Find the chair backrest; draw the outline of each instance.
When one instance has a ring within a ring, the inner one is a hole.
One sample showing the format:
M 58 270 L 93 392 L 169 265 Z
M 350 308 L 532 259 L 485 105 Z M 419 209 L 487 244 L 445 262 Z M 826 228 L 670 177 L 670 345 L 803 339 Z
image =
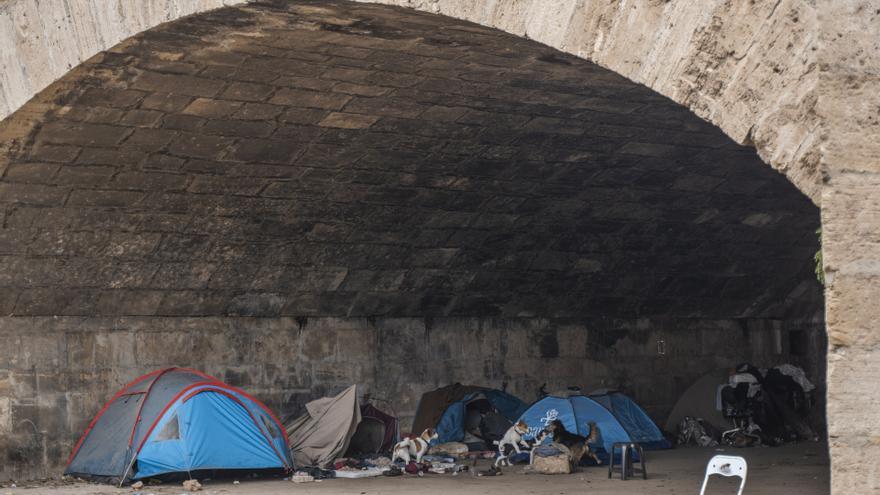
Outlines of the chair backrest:
M 700 495 L 704 495 L 709 477 L 714 474 L 729 477 L 736 476 L 742 478 L 737 495 L 742 495 L 745 484 L 748 470 L 746 460 L 742 457 L 736 456 L 716 455 L 708 462 Z

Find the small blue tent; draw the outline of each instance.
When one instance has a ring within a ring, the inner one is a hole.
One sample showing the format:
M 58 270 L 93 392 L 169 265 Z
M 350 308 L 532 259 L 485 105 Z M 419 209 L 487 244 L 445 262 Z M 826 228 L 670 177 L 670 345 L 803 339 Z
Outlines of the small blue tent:
M 293 469 L 284 428 L 267 407 L 243 391 L 195 370 L 179 368 L 168 368 L 142 376 L 119 391 L 96 415 L 71 453 L 65 474 L 101 481 L 123 482 L 166 474 L 207 470 L 236 470 Z
M 485 399 L 503 416 L 512 422 L 516 420 L 527 408 L 526 404 L 516 397 L 503 391 L 494 389 L 484 389 L 466 395 L 446 408 L 435 428 L 439 437 L 433 443 L 437 444 L 449 442 L 461 442 L 465 436 L 465 424 L 467 417 L 467 405 L 473 401 L 480 399 Z
M 590 432 L 589 422 L 595 422 L 600 432 L 599 440 L 595 444 L 591 444 L 591 448 L 603 462 L 608 462 L 612 444 L 616 442 L 630 442 L 634 441 L 626 430 L 610 411 L 597 402 L 587 397 L 578 395 L 569 397 L 548 396 L 535 403 L 526 410 L 519 419 L 525 422 L 529 427 L 529 434 L 525 437 L 532 438 L 539 432 L 544 429 L 554 420 L 558 419 L 568 431 L 584 436 L 588 436 Z
M 645 411 L 630 398 L 621 392 L 615 391 L 602 390 L 591 393 L 589 397 L 599 403 L 611 412 L 629 434 L 633 441 L 639 443 L 646 449 L 669 449 L 671 445 Z

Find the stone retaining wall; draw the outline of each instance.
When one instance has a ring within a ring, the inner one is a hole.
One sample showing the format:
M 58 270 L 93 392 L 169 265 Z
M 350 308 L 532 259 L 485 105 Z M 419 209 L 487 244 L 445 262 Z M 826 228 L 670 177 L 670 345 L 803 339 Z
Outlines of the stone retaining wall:
M 422 393 L 455 382 L 500 387 L 507 382 L 508 390 L 529 403 L 544 383 L 548 392 L 575 385 L 587 390 L 606 387 L 626 389 L 661 425 L 681 392 L 707 371 L 748 361 L 762 367 L 788 361 L 804 366 L 812 379 L 824 373 L 821 354 L 824 347 L 821 318 L 788 323 L 775 320 L 569 320 L 448 318 L 429 319 L 403 318 L 76 318 L 5 317 L 0 321 L 0 480 L 59 476 L 72 447 L 96 411 L 124 384 L 143 373 L 169 366 L 195 367 L 251 392 L 284 417 L 301 414 L 306 401 L 338 392 L 354 382 L 380 401 L 376 404 L 399 414 L 406 430 Z M 804 331 L 806 347 L 793 356 L 789 337 L 791 331 Z

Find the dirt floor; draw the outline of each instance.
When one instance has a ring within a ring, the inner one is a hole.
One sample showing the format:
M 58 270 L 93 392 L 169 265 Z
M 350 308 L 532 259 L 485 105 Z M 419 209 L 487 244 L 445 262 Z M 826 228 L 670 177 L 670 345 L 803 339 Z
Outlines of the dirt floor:
M 751 495 L 780 495 L 787 494 L 808 495 L 829 493 L 829 472 L 826 444 L 804 443 L 774 448 L 729 449 L 691 448 L 651 452 L 648 461 L 648 480 L 636 479 L 622 481 L 618 478 L 608 480 L 605 467 L 589 467 L 570 475 L 523 474 L 522 467 L 507 468 L 501 477 L 475 477 L 465 472 L 457 476 L 431 474 L 423 476 L 381 477 L 362 480 L 337 479 L 305 484 L 297 484 L 279 479 L 242 480 L 237 485 L 231 480 L 205 482 L 201 494 L 248 494 L 271 495 L 293 493 L 304 495 L 350 494 L 355 495 L 411 495 L 415 493 L 443 495 L 496 494 L 522 493 L 527 494 L 698 494 L 708 458 L 718 453 L 744 456 L 750 465 L 745 493 Z M 102 494 L 179 495 L 185 493 L 180 484 L 147 486 L 139 490 L 84 483 L 22 483 L 13 489 L 7 485 L 0 489 L 0 495 L 49 493 L 67 495 Z M 708 493 L 736 493 L 736 478 L 713 477 Z M 487 469 L 490 461 L 482 461 L 478 469 Z

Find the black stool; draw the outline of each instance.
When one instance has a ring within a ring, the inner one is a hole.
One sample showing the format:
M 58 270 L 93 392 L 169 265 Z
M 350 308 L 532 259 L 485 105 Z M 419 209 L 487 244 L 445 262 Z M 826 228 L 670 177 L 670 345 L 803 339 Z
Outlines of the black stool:
M 635 469 L 633 463 L 632 454 L 634 450 L 637 453 L 641 468 L 640 468 L 643 479 L 647 479 L 647 475 L 645 457 L 643 449 L 640 444 L 628 442 L 613 443 L 609 462 L 608 478 L 611 479 L 615 468 L 614 458 L 615 459 L 615 451 L 620 450 L 621 454 L 620 466 L 621 480 L 626 480 L 629 475 L 635 476 Z

